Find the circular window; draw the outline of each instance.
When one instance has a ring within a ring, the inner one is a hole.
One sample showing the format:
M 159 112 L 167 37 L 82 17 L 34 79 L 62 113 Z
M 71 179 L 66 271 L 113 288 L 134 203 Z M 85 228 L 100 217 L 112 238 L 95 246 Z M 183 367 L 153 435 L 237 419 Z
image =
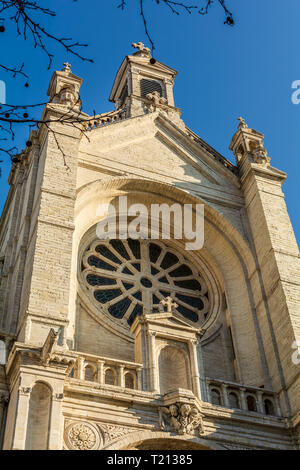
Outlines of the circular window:
M 196 324 L 201 324 L 207 319 L 210 303 L 206 284 L 202 276 L 191 262 L 162 243 L 148 240 L 137 240 L 130 239 L 124 240 L 95 241 L 84 254 L 82 262 L 82 272 L 86 285 L 97 302 L 105 306 L 112 317 L 126 321 L 131 326 L 136 316 L 143 313 L 160 312 L 163 308 L 160 301 L 169 296 L 176 302 L 177 306 L 174 312 Z

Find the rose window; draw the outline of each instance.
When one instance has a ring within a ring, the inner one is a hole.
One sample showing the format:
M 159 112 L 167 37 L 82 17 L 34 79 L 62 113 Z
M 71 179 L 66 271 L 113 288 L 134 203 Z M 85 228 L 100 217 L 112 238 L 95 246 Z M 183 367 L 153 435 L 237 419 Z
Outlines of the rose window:
M 84 254 L 82 265 L 82 275 L 91 294 L 98 303 L 106 307 L 110 315 L 116 319 L 121 319 L 131 325 L 138 314 L 154 312 L 158 313 L 162 308 L 160 301 L 169 296 L 178 304 L 174 312 L 196 324 L 202 324 L 208 315 L 210 306 L 208 290 L 205 281 L 194 265 L 180 254 L 158 241 L 128 239 L 124 240 L 95 241 Z

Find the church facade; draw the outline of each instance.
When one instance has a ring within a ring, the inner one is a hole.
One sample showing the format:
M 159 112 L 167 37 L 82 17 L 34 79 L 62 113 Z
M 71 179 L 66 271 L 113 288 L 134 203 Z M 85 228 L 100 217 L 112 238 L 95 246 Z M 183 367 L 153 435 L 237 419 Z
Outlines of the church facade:
M 300 449 L 300 379 L 297 343 L 300 339 L 300 265 L 299 252 L 281 189 L 287 175 L 272 166 L 263 142 L 263 135 L 249 127 L 241 117 L 230 146 L 237 163 L 232 164 L 186 126 L 174 102 L 173 86 L 177 71 L 151 58 L 150 49 L 140 43 L 132 45 L 138 50 L 125 58 L 117 73 L 110 96 L 115 111 L 95 116 L 81 112 L 79 94 L 82 79 L 73 74 L 68 63 L 53 75 L 48 89 L 49 100 L 41 118 L 49 123 L 31 132 L 29 145 L 13 162 L 9 179 L 10 189 L 0 223 L 0 338 L 3 351 L 0 368 L 0 441 L 5 450 L 35 449 L 69 450 L 180 449 Z M 197 207 L 204 207 L 203 246 L 193 250 L 186 250 L 187 236 L 174 236 L 180 222 L 169 212 L 170 237 L 162 236 L 162 219 L 149 236 L 134 237 L 127 229 L 134 213 L 123 214 L 120 205 L 126 200 L 127 207 L 144 207 L 150 213 L 152 207 L 189 208 L 191 230 L 197 223 Z M 102 240 L 97 230 L 107 215 L 102 208 L 115 207 L 117 216 L 115 235 Z

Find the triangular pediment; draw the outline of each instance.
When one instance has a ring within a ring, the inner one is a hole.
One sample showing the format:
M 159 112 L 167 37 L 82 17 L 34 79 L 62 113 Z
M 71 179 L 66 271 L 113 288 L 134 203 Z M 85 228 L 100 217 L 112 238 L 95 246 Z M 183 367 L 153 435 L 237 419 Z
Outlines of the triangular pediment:
M 191 326 L 191 324 L 183 319 L 179 318 L 175 313 L 164 312 L 166 313 L 161 313 L 145 314 L 142 319 L 152 325 L 168 327 L 172 329 L 187 330 L 191 332 L 200 333 L 201 329 Z
M 139 177 L 167 183 L 189 192 L 209 201 L 218 202 L 231 205 L 242 206 L 243 202 L 238 178 L 210 152 L 209 146 L 205 147 L 191 138 L 186 131 L 182 120 L 179 124 L 160 113 L 151 113 L 111 125 L 93 129 L 89 134 L 89 141 L 82 140 L 80 151 L 85 165 L 98 170 L 106 174 L 113 171 L 117 174 L 132 177 Z

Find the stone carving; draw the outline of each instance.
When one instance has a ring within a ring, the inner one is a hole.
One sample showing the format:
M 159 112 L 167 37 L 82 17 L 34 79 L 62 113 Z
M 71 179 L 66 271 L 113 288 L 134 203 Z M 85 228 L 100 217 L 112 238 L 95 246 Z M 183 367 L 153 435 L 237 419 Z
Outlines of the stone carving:
M 71 73 L 71 64 L 70 64 L 67 62 L 66 62 L 62 65 L 64 66 L 62 70 L 62 71 L 70 73 L 69 72 Z
M 248 127 L 248 125 L 246 123 L 244 118 L 240 117 L 239 116 L 238 121 L 240 121 L 239 125 L 238 126 L 239 129 L 247 129 Z
M 269 156 L 268 158 L 267 150 L 261 145 L 260 145 L 253 151 L 253 155 L 254 163 L 259 164 L 263 166 L 267 166 L 270 162 L 271 158 Z
M 100 442 L 100 436 L 95 427 L 89 423 L 81 422 L 76 422 L 78 423 L 73 423 L 68 426 L 65 431 L 65 440 L 68 448 L 75 450 L 94 450 L 99 448 Z
M 73 85 L 72 85 L 65 87 L 60 91 L 58 96 L 59 104 L 61 104 L 70 107 L 80 107 L 80 99 L 79 101 L 78 93 Z
M 31 392 L 31 387 L 21 387 L 19 390 L 20 393 L 25 395 L 29 395 Z
M 161 97 L 158 91 L 153 91 L 155 92 L 149 93 L 146 95 L 146 99 L 150 101 L 150 104 L 147 104 L 147 106 L 150 112 L 154 112 L 155 111 L 157 107 L 164 106 L 166 106 L 167 101 L 166 98 Z
M 199 411 L 196 406 L 185 403 L 177 403 L 166 407 L 161 407 L 159 410 L 159 418 L 160 428 L 166 431 L 169 426 L 172 430 L 178 432 L 178 434 L 193 434 L 196 430 L 200 436 L 204 431 L 203 426 L 202 415 Z
M 125 427 L 108 424 L 100 424 L 99 427 L 103 434 L 105 443 L 107 443 L 110 441 L 117 439 L 126 435 L 130 432 L 132 432 L 136 431 L 136 429 L 132 429 Z
M 132 47 L 133 47 L 138 49 L 138 53 L 142 53 L 140 54 L 142 55 L 150 56 L 150 49 L 146 47 L 145 46 L 142 42 L 137 42 L 139 43 L 132 43 Z
M 43 365 L 47 366 L 49 363 L 51 359 L 57 343 L 59 335 L 59 332 L 57 332 L 52 328 L 51 327 L 48 334 L 41 351 L 41 360 L 43 364 Z
M 174 308 L 175 310 L 178 306 L 178 304 L 169 296 L 164 299 L 163 299 L 158 303 L 162 306 L 162 310 L 166 305 L 167 309 L 167 313 L 172 313 Z

